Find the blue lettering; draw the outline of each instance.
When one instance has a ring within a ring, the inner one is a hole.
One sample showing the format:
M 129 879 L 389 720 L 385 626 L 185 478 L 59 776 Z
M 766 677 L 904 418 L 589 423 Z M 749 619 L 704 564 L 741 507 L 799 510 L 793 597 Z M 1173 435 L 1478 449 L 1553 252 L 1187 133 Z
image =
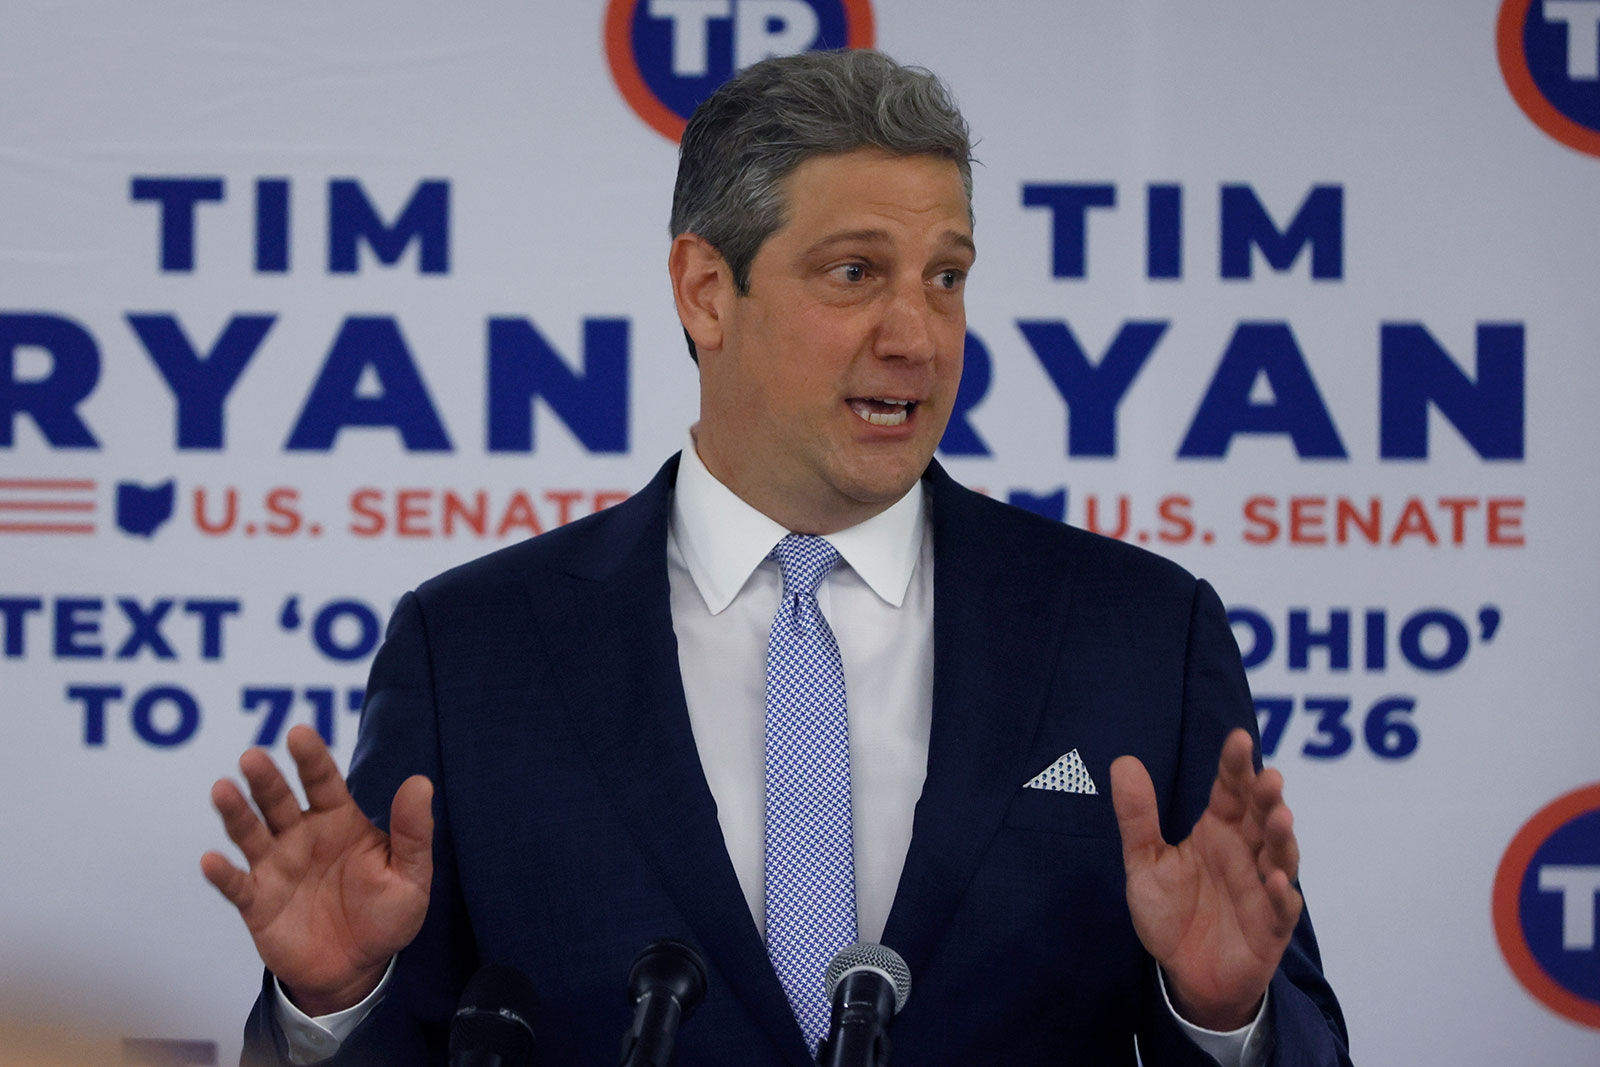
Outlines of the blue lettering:
M 54 653 L 57 658 L 97 658 L 103 656 L 103 647 L 97 643 L 80 640 L 82 636 L 98 636 L 100 632 L 99 614 L 102 608 L 102 601 L 98 599 L 57 598 L 54 607 Z
M 176 747 L 190 740 L 200 726 L 200 709 L 194 698 L 183 688 L 176 686 L 157 686 L 145 691 L 135 700 L 132 710 L 132 725 L 139 738 L 154 747 Z M 163 729 L 158 724 L 154 713 L 161 704 L 168 704 L 177 711 L 177 719 L 169 729 Z
M 182 607 L 185 612 L 199 617 L 201 624 L 201 654 L 203 659 L 212 660 L 221 658 L 223 649 L 223 621 L 227 616 L 240 613 L 242 603 L 236 599 L 187 599 Z
M 1127 321 L 1098 363 L 1092 363 L 1066 322 L 1065 321 L 1018 321 L 1018 326 L 1069 409 L 1066 455 L 1073 456 L 1113 456 L 1116 452 L 1116 408 L 1168 327 L 1166 321 Z
M 194 269 L 195 206 L 202 202 L 221 202 L 224 198 L 224 184 L 222 178 L 175 178 L 133 177 L 130 192 L 132 201 L 154 201 L 160 205 L 160 269 L 164 272 L 188 272 Z
M 122 699 L 123 691 L 120 686 L 104 686 L 84 685 L 68 687 L 66 692 L 69 699 L 82 701 L 85 716 L 84 745 L 97 747 L 105 744 L 105 729 L 106 707 L 109 701 Z
M 1013 489 L 1008 493 L 1007 502 L 1012 505 L 1059 522 L 1065 522 L 1069 500 L 1068 490 L 1064 487 L 1046 494 L 1037 494 L 1029 490 Z
M 979 339 L 969 331 L 966 335 L 964 345 L 963 369 L 949 421 L 939 444 L 939 452 L 948 455 L 973 456 L 989 456 L 991 451 L 984 440 L 966 418 L 968 412 L 984 398 L 989 389 L 992 377 L 992 359 L 987 349 Z
M 420 182 L 392 227 L 385 224 L 356 179 L 336 179 L 329 182 L 329 229 L 328 264 L 330 273 L 355 273 L 358 269 L 358 244 L 364 240 L 380 262 L 389 265 L 394 265 L 414 239 L 419 245 L 419 272 L 425 274 L 443 274 L 449 272 L 449 182 L 442 180 L 425 180 Z
M 1177 454 L 1183 458 L 1222 458 L 1236 434 L 1288 434 L 1301 458 L 1346 458 L 1345 450 L 1289 326 L 1282 322 L 1246 323 L 1239 324 Z M 1275 399 L 1270 403 L 1253 403 L 1250 396 L 1258 378 L 1264 375 Z
M 1182 277 L 1182 188 L 1178 185 L 1149 185 L 1147 192 L 1147 276 L 1151 279 L 1178 279 Z
M 28 614 L 42 611 L 43 601 L 38 598 L 0 598 L 0 617 L 4 626 L 4 655 L 8 658 L 22 658 L 25 652 L 25 621 Z
M 490 452 L 531 452 L 534 448 L 533 399 L 540 396 L 588 451 L 613 454 L 627 451 L 629 432 L 629 322 L 625 319 L 584 319 L 583 372 L 574 372 L 528 319 L 495 317 L 489 321 L 487 401 L 488 411 L 487 447 Z
M 280 178 L 261 178 L 256 183 L 255 270 L 260 273 L 283 273 L 289 270 L 290 229 L 289 180 Z
M 1319 185 L 1312 188 L 1287 229 L 1280 231 L 1250 185 L 1224 185 L 1221 191 L 1220 224 L 1221 276 L 1225 279 L 1249 279 L 1252 275 L 1252 248 L 1259 249 L 1269 264 L 1278 272 L 1288 271 L 1307 244 L 1311 249 L 1311 277 L 1316 280 L 1340 280 L 1343 275 L 1343 188 L 1338 185 Z
M 389 317 L 351 317 L 344 322 L 284 448 L 291 451 L 329 451 L 340 431 L 347 426 L 392 427 L 399 431 L 407 451 L 450 451 L 451 443 L 395 320 Z M 366 369 L 371 369 L 381 389 L 376 396 L 358 396 L 358 386 Z
M 76 407 L 95 389 L 100 373 L 100 357 L 96 343 L 85 328 L 65 318 L 48 314 L 0 313 L 0 446 L 14 446 L 15 420 L 20 413 L 29 415 L 52 448 L 98 448 L 98 443 L 85 422 L 77 415 Z M 47 376 L 30 380 L 18 379 L 16 351 L 25 346 L 47 350 L 52 364 Z
M 167 599 L 156 600 L 148 610 L 137 601 L 130 598 L 119 598 L 118 603 L 131 627 L 130 633 L 116 653 L 117 659 L 130 659 L 135 657 L 142 648 L 147 647 L 157 659 L 176 659 L 176 654 L 161 632 L 161 623 L 174 605 L 174 601 Z
M 1350 617 L 1347 609 L 1330 610 L 1328 628 L 1321 631 L 1312 630 L 1309 620 L 1309 610 L 1296 609 L 1289 612 L 1288 623 L 1288 667 L 1292 670 L 1304 670 L 1308 668 L 1310 650 L 1319 646 L 1327 650 L 1330 671 L 1344 671 L 1349 669 L 1350 657 Z
M 224 403 L 248 362 L 254 356 L 275 318 L 269 315 L 234 315 L 207 354 L 199 356 L 173 315 L 130 315 L 126 318 L 164 378 L 176 401 L 176 440 L 178 449 L 223 449 L 225 442 Z
M 1273 627 L 1264 615 L 1252 609 L 1244 608 L 1236 608 L 1228 610 L 1227 617 L 1237 641 L 1240 624 L 1250 630 L 1251 640 L 1247 651 L 1241 643 L 1241 659 L 1246 670 L 1252 669 L 1267 661 L 1274 649 L 1275 635 Z
M 1441 610 L 1420 611 L 1407 620 L 1400 632 L 1400 648 L 1406 660 L 1421 671 L 1440 672 L 1454 668 L 1466 657 L 1470 643 L 1469 631 L 1463 621 L 1452 612 Z M 1431 628 L 1437 628 L 1445 634 L 1445 646 L 1437 655 L 1429 652 L 1423 645 L 1424 634 Z
M 1085 278 L 1087 268 L 1087 213 L 1092 208 L 1113 208 L 1116 202 L 1116 186 L 1108 184 L 1028 183 L 1022 186 L 1022 202 L 1025 207 L 1045 207 L 1052 213 L 1052 276 L 1058 278 Z
M 315 645 L 327 657 L 341 661 L 359 660 L 370 654 L 377 645 L 381 632 L 380 623 L 375 613 L 362 602 L 351 600 L 332 601 L 323 607 L 314 618 L 312 632 Z M 353 620 L 357 627 L 354 641 L 342 641 L 335 635 L 335 627 L 344 617 Z
M 1477 380 L 1470 379 L 1422 325 L 1390 323 L 1381 328 L 1380 455 L 1386 459 L 1426 459 L 1429 454 L 1428 409 L 1432 402 L 1482 459 L 1524 459 L 1524 327 L 1520 324 L 1479 324 L 1476 333 Z

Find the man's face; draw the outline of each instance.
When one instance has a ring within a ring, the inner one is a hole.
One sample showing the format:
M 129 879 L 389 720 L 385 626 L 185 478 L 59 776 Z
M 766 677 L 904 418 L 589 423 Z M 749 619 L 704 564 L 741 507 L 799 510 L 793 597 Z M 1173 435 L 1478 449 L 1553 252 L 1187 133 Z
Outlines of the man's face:
M 708 469 L 742 498 L 791 530 L 830 533 L 881 512 L 906 493 L 926 468 L 949 419 L 961 372 L 965 330 L 964 283 L 975 256 L 967 202 L 957 165 L 933 156 L 900 157 L 867 149 L 808 159 L 785 180 L 786 222 L 761 247 L 752 266 L 748 296 L 734 294 L 728 278 L 718 299 L 720 343 L 700 351 L 702 406 L 696 446 Z

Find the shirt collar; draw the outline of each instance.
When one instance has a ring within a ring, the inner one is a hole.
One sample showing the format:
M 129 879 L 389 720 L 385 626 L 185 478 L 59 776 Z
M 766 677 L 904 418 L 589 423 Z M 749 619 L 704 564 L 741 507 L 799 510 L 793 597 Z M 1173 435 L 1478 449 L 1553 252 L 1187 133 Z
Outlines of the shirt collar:
M 692 432 L 682 452 L 672 506 L 672 533 L 693 580 L 712 615 L 726 609 L 776 543 L 790 531 L 746 503 L 708 471 L 696 452 Z M 919 554 L 924 530 L 923 489 L 920 480 L 899 500 L 877 516 L 827 537 L 843 559 L 880 599 L 897 608 L 903 603 Z

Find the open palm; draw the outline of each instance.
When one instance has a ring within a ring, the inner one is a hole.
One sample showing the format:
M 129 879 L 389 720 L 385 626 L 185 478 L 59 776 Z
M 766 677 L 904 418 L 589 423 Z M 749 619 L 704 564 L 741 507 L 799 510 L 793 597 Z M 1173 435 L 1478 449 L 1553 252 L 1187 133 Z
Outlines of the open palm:
M 1299 859 L 1292 816 L 1282 797 L 1282 777 L 1273 769 L 1255 773 L 1248 732 L 1238 729 L 1226 740 L 1207 809 L 1184 842 L 1170 846 L 1161 835 L 1153 786 L 1142 764 L 1130 755 L 1116 760 L 1111 769 L 1113 799 L 1122 836 L 1129 908 L 1140 941 L 1162 967 L 1179 1012 L 1192 1023 L 1214 1030 L 1234 1030 L 1253 1018 L 1298 920 L 1303 900 L 1294 885 Z
M 255 748 L 241 756 L 240 767 L 260 816 L 231 780 L 216 782 L 211 795 L 230 839 L 243 853 L 249 869 L 241 870 L 214 850 L 202 858 L 202 872 L 239 911 L 267 968 L 281 981 L 298 1005 L 312 1016 L 355 1005 L 376 986 L 390 958 L 414 938 L 426 913 L 431 881 L 432 786 L 425 777 L 415 776 L 403 783 L 392 803 L 389 835 L 372 825 L 351 797 L 329 751 L 314 730 L 300 725 L 286 739 L 309 804 L 304 810 L 267 752 Z

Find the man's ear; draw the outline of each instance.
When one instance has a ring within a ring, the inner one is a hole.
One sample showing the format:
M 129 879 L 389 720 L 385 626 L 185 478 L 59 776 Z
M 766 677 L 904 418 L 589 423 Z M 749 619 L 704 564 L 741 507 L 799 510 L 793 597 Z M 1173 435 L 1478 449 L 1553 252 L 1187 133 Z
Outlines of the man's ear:
M 669 254 L 669 272 L 680 322 L 700 352 L 719 350 L 722 346 L 729 303 L 736 295 L 731 270 L 719 252 L 699 235 L 684 233 L 674 238 Z

